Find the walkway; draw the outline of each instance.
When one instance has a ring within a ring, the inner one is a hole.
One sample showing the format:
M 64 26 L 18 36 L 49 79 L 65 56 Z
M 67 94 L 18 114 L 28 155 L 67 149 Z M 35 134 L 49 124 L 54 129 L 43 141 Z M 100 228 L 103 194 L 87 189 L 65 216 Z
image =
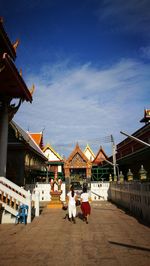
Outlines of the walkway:
M 119 209 L 115 206 L 107 202 L 102 202 L 98 203 L 92 203 L 92 214 L 90 218 L 89 224 L 85 224 L 81 219 L 77 218 L 77 224 L 72 224 L 67 220 L 63 219 L 65 215 L 65 211 L 56 209 L 49 209 L 45 208 L 39 218 L 35 218 L 31 224 L 25 225 L 21 224 L 17 225 L 0 225 L 0 265 L 3 266 L 50 266 L 91 266 L 95 265 L 100 266 L 126 266 L 146 266 L 150 265 L 150 228 L 139 223 L 136 219 L 131 216 L 129 216 L 123 211 Z

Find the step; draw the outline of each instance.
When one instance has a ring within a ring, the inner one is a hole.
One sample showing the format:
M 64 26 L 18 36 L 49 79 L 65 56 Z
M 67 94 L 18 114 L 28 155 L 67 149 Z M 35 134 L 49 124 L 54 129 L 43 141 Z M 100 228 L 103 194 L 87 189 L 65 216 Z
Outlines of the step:
M 58 209 L 62 209 L 62 205 L 63 206 L 61 202 L 55 202 L 51 201 L 50 203 L 49 201 L 49 205 L 48 203 L 47 208 L 51 208 L 54 209 L 52 208 Z
M 1 220 L 1 224 L 15 224 L 16 221 L 16 217 L 13 215 L 4 211 L 2 214 Z

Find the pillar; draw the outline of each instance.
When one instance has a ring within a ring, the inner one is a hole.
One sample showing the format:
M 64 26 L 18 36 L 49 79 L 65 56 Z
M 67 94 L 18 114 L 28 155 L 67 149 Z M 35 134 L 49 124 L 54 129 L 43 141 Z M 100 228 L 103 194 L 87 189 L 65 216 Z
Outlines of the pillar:
M 8 109 L 7 104 L 6 102 L 2 102 L 1 110 L 0 115 L 0 176 L 6 177 L 6 173 L 7 157 L 7 153 L 8 135 Z
M 58 178 L 58 168 L 57 164 L 54 168 L 54 180 L 57 180 Z

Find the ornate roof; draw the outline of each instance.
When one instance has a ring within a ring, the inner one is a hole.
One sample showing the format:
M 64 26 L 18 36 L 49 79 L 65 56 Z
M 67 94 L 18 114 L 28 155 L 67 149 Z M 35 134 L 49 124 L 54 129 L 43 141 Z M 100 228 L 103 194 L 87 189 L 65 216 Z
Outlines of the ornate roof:
M 95 155 L 89 145 L 87 144 L 83 153 L 85 154 L 87 158 L 91 161 L 93 161 L 95 157 Z
M 4 53 L 2 57 L 1 59 L 0 57 L 0 96 L 3 100 L 3 98 L 7 99 L 14 98 L 18 98 L 22 99 L 23 102 L 24 100 L 32 102 L 32 97 L 30 92 L 27 87 L 25 83 L 14 64 L 8 54 Z
M 0 43 L 1 49 L 0 53 L 2 53 L 0 54 L 7 53 L 14 61 L 16 57 L 16 52 L 15 47 L 10 41 L 6 32 L 3 26 L 3 20 L 0 16 Z
M 33 133 L 29 132 L 29 134 L 34 140 L 41 149 L 43 149 L 43 132 L 35 133 Z
M 53 149 L 55 148 L 51 148 L 53 147 L 49 144 L 46 144 L 44 148 L 43 147 L 43 151 L 46 157 L 46 152 L 48 149 L 51 153 L 52 155 L 53 153 L 53 158 L 50 158 L 50 155 L 48 156 L 47 157 L 49 161 L 59 161 L 57 160 L 62 161 L 63 160 L 61 156 Z
M 91 168 L 91 163 L 82 151 L 79 146 L 77 142 L 75 149 L 72 152 L 68 158 L 65 162 L 65 167 L 68 168 L 68 167 L 71 168 L 87 168 L 87 167 Z
M 30 135 L 29 133 L 24 131 L 18 124 L 13 121 L 10 122 L 11 127 L 15 130 L 16 134 L 16 136 L 20 138 L 25 141 L 26 145 L 28 145 L 30 149 L 31 149 L 46 161 L 47 159 L 44 154 L 42 150 L 41 149 Z
M 103 149 L 101 145 L 100 148 L 95 158 L 92 163 L 93 164 L 98 165 L 103 164 L 103 161 L 106 161 L 104 160 L 108 158 Z

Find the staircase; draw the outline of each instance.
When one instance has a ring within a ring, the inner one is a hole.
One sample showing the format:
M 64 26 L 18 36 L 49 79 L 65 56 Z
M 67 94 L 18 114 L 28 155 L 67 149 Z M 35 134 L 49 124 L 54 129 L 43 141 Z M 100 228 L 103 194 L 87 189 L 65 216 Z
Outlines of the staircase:
M 32 200 L 31 193 L 25 190 L 9 180 L 4 177 L 0 177 L 0 196 L 1 216 L 1 220 L 0 222 L 3 223 L 10 222 L 15 223 L 15 218 L 18 212 L 20 204 L 26 204 L 28 207 L 28 212 L 27 223 L 31 223 L 31 210 Z M 7 220 L 6 216 L 9 216 Z M 38 216 L 37 211 L 36 213 L 37 215 L 35 216 Z M 37 202 L 35 198 L 34 201 L 36 201 Z M 2 213 L 2 209 L 4 210 Z

